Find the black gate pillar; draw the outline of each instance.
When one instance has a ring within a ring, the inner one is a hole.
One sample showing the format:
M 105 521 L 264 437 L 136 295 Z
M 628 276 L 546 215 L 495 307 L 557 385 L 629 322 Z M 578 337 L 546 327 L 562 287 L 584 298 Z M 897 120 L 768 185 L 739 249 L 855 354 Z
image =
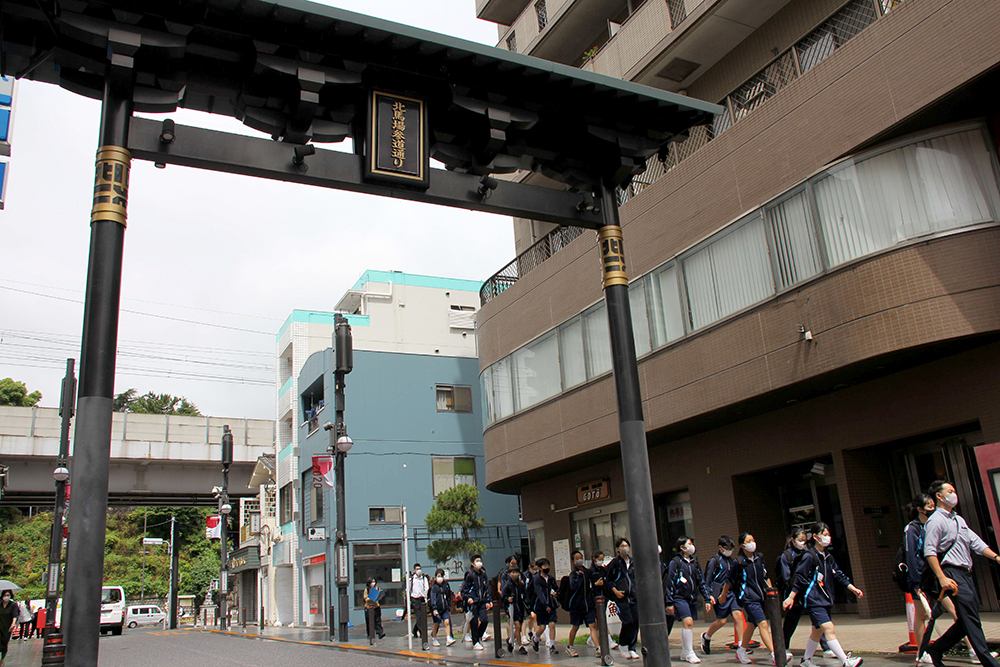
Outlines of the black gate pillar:
M 139 45 L 139 35 L 116 30 L 109 30 L 109 62 L 105 82 L 91 224 L 91 241 L 84 316 L 73 464 L 72 499 L 69 521 L 70 538 L 68 549 L 63 618 L 67 667 L 91 667 L 98 664 L 100 625 L 99 611 L 103 576 L 113 397 L 122 261 L 130 164 L 130 154 L 126 148 L 133 107 L 133 55 Z
M 611 349 L 619 422 L 620 444 L 629 517 L 630 539 L 634 561 L 641 637 L 645 667 L 670 667 L 670 659 L 661 576 L 647 446 L 641 401 L 640 388 L 628 293 L 628 285 L 615 185 L 605 181 L 600 190 L 603 225 L 597 230 L 601 254 L 603 283 L 609 324 Z

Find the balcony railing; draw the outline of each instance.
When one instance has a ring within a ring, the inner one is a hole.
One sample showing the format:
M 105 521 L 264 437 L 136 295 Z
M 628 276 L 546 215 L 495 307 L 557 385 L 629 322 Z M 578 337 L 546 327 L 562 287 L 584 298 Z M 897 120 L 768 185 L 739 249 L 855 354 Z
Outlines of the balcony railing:
M 480 290 L 481 304 L 484 305 L 504 291 L 522 277 L 545 261 L 583 233 L 583 228 L 571 227 L 558 227 L 547 234 L 486 281 Z
M 772 97 L 853 38 L 878 19 L 898 6 L 904 0 L 851 0 L 816 28 L 776 58 L 719 102 L 725 109 L 712 125 L 692 128 L 686 140 L 672 144 L 664 161 L 648 159 L 646 171 L 635 177 L 627 187 L 618 189 L 618 204 L 623 205 L 729 128 L 749 115 Z M 481 303 L 485 304 L 550 257 L 567 243 L 581 233 L 581 229 L 560 227 L 539 241 L 486 281 L 481 290 Z M 701 0 L 668 0 L 673 28 L 683 21 L 681 15 L 699 4 Z M 589 59 L 583 66 L 594 69 Z

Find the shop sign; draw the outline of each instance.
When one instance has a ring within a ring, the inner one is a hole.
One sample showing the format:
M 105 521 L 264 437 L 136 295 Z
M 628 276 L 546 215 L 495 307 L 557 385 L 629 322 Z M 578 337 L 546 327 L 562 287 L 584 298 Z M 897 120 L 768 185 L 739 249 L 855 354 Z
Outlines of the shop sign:
M 577 486 L 577 504 L 581 505 L 610 499 L 610 480 L 606 478 L 601 480 L 590 482 Z
M 234 574 L 248 570 L 259 569 L 260 565 L 260 561 L 259 550 L 257 546 L 251 546 L 239 550 L 233 553 L 229 560 L 229 573 Z
M 426 133 L 427 122 L 425 101 L 419 99 L 376 90 L 371 90 L 368 107 L 367 157 L 365 161 L 365 177 L 369 180 L 375 180 L 425 189 L 429 186 L 429 154 Z
M 318 564 L 326 562 L 326 554 L 320 554 L 314 556 L 308 557 L 303 559 L 304 566 L 309 566 Z

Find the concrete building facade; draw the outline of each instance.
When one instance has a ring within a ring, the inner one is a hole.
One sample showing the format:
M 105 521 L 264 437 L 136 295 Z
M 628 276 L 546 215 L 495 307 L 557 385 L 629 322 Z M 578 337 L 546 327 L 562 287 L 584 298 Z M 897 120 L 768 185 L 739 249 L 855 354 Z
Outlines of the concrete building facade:
M 726 110 L 711 127 L 698 128 L 619 195 L 659 533 L 665 552 L 680 534 L 694 536 L 706 558 L 719 535 L 750 531 L 772 562 L 792 527 L 821 520 L 833 526 L 835 553 L 867 595 L 860 601 L 840 593 L 839 607 L 868 616 L 902 613 L 902 599 L 888 574 L 906 522 L 900 507 L 937 477 L 956 480 L 963 516 L 996 548 L 1000 411 L 996 407 L 1000 361 L 1000 276 L 996 267 L 1000 214 L 996 134 L 999 46 L 990 34 L 1000 22 L 1000 8 L 989 2 L 854 0 L 727 1 L 479 0 L 479 16 L 500 23 L 500 45 L 720 103 Z M 535 555 L 549 555 L 563 539 L 584 550 L 605 549 L 628 530 L 598 251 L 590 232 L 572 238 L 541 223 L 514 221 L 519 257 L 503 271 L 506 289 L 486 289 L 478 318 L 481 379 L 487 403 L 485 438 L 487 487 L 520 496 Z M 985 609 L 1000 609 L 1000 587 L 988 564 L 977 564 L 976 576 Z

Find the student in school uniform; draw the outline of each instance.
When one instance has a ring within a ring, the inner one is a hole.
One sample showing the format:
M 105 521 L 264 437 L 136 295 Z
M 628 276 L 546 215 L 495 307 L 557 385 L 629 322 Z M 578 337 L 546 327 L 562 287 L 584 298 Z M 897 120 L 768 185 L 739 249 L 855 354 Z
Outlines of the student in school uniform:
M 798 528 L 791 534 L 786 542 L 786 547 L 779 558 L 775 568 L 778 580 L 778 588 L 786 599 L 791 592 L 795 582 L 795 572 L 807 549 L 810 532 L 804 528 Z M 797 627 L 804 610 L 800 598 L 786 613 L 783 623 L 782 628 L 786 649 L 790 646 L 791 639 Z M 836 657 L 834 652 L 830 651 L 825 636 L 820 638 L 820 644 L 824 652 L 824 657 L 831 658 Z M 791 659 L 791 651 L 786 651 L 787 659 Z
M 530 642 L 534 642 L 536 634 L 541 635 L 547 632 L 547 628 L 538 629 L 535 624 L 535 620 L 530 611 L 534 608 L 534 592 L 533 581 L 534 577 L 538 575 L 540 571 L 536 563 L 530 562 L 524 579 L 525 591 L 525 620 L 522 626 L 524 628 L 526 639 Z
M 433 646 L 441 646 L 437 637 L 440 626 L 444 624 L 446 640 L 446 646 L 450 646 L 456 642 L 452 634 L 452 628 L 450 618 L 451 602 L 453 598 L 453 594 L 449 584 L 445 579 L 445 570 L 437 569 L 434 582 L 430 589 L 430 606 L 434 625 L 431 633 Z
M 830 616 L 830 610 L 833 604 L 833 592 L 834 582 L 840 583 L 859 598 L 863 597 L 863 592 L 854 586 L 838 566 L 832 554 L 828 550 L 831 540 L 829 526 L 819 521 L 812 528 L 812 546 L 806 552 L 797 568 L 792 592 L 784 603 L 785 609 L 791 609 L 799 595 L 803 598 L 803 606 L 814 625 L 801 662 L 802 667 L 815 667 L 812 659 L 822 636 L 826 636 L 828 645 L 845 667 L 859 667 L 864 659 L 852 657 L 844 651 L 836 637 L 835 628 Z
M 512 555 L 506 558 L 503 567 L 498 573 L 496 579 L 496 587 L 495 591 L 499 598 L 503 600 L 502 592 L 505 584 L 509 579 L 509 574 L 510 570 L 517 562 L 516 556 Z M 508 652 L 513 653 L 514 649 L 513 639 L 514 635 L 514 627 L 513 618 L 505 603 L 502 603 L 502 607 L 508 618 L 508 641 L 507 639 Z
M 719 602 L 725 604 L 731 590 L 736 595 L 737 603 L 743 612 L 746 624 L 741 643 L 737 650 L 737 659 L 745 665 L 753 662 L 747 653 L 747 648 L 755 631 L 759 626 L 761 640 L 770 654 L 773 664 L 774 658 L 771 631 L 763 610 L 765 591 L 771 584 L 763 555 L 757 552 L 756 543 L 752 534 L 744 532 L 739 537 L 740 551 L 730 572 L 730 580 L 724 584 Z
M 606 559 L 604 552 L 600 550 L 592 552 L 590 571 L 595 596 L 602 596 L 609 600 L 611 595 L 606 584 L 606 578 L 607 564 L 610 563 L 610 559 Z M 599 649 L 599 640 L 594 637 L 588 637 L 587 641 L 587 645 L 593 648 Z M 608 641 L 609 649 L 613 649 L 618 648 L 618 644 L 613 639 L 608 631 Z
M 522 634 L 522 628 L 525 617 L 525 585 L 521 578 L 521 572 L 519 567 L 515 562 L 510 564 L 507 577 L 501 588 L 501 596 L 502 602 L 508 612 L 513 629 L 513 633 L 508 641 L 508 649 L 513 654 L 515 650 L 523 655 L 527 654 L 526 641 Z
M 622 536 L 616 542 L 617 555 L 608 567 L 606 584 L 614 597 L 610 599 L 617 604 L 621 625 L 619 636 L 619 650 L 626 659 L 639 659 L 641 655 L 636 651 L 639 626 L 638 608 L 636 599 L 634 562 L 631 556 L 630 542 Z
M 472 565 L 466 574 L 461 589 L 462 597 L 472 615 L 469 625 L 474 650 L 480 651 L 485 649 L 481 642 L 487 626 L 487 613 L 492 607 L 492 600 L 488 578 L 485 572 L 481 556 L 477 554 L 472 554 Z
M 707 614 L 712 609 L 712 596 L 705 581 L 700 565 L 694 557 L 696 550 L 694 542 L 684 534 L 677 539 L 676 548 L 679 553 L 669 563 L 666 576 L 665 595 L 666 611 L 682 623 L 682 648 L 680 660 L 694 664 L 701 662 L 693 650 L 693 624 L 697 617 L 697 595 L 701 593 Z
M 729 596 L 724 604 L 719 601 L 725 583 L 729 580 L 732 568 L 735 563 L 733 556 L 735 544 L 731 537 L 722 534 L 718 541 L 718 551 L 709 561 L 706 568 L 705 578 L 709 585 L 713 603 L 716 619 L 706 632 L 702 633 L 701 638 L 702 652 L 707 655 L 711 655 L 711 640 L 713 635 L 726 624 L 727 620 L 732 617 L 737 628 L 741 627 L 743 623 L 743 614 L 737 603 L 735 595 Z
M 551 565 L 547 558 L 541 558 L 535 561 L 540 572 L 532 578 L 532 595 L 533 605 L 531 609 L 531 616 L 534 621 L 536 633 L 532 641 L 534 650 L 539 651 L 539 635 L 543 629 L 548 629 L 548 647 L 550 655 L 558 653 L 555 643 L 558 602 L 555 595 L 558 590 L 558 584 L 554 577 L 550 575 Z
M 584 563 L 583 552 L 575 551 L 571 554 L 572 564 L 572 570 L 569 576 L 569 607 L 571 626 L 568 636 L 566 654 L 571 657 L 575 657 L 579 655 L 574 646 L 576 635 L 581 625 L 586 625 L 590 630 L 590 638 L 593 643 L 598 643 L 594 586 L 591 577 L 591 573 Z M 599 646 L 596 653 L 600 656 Z

